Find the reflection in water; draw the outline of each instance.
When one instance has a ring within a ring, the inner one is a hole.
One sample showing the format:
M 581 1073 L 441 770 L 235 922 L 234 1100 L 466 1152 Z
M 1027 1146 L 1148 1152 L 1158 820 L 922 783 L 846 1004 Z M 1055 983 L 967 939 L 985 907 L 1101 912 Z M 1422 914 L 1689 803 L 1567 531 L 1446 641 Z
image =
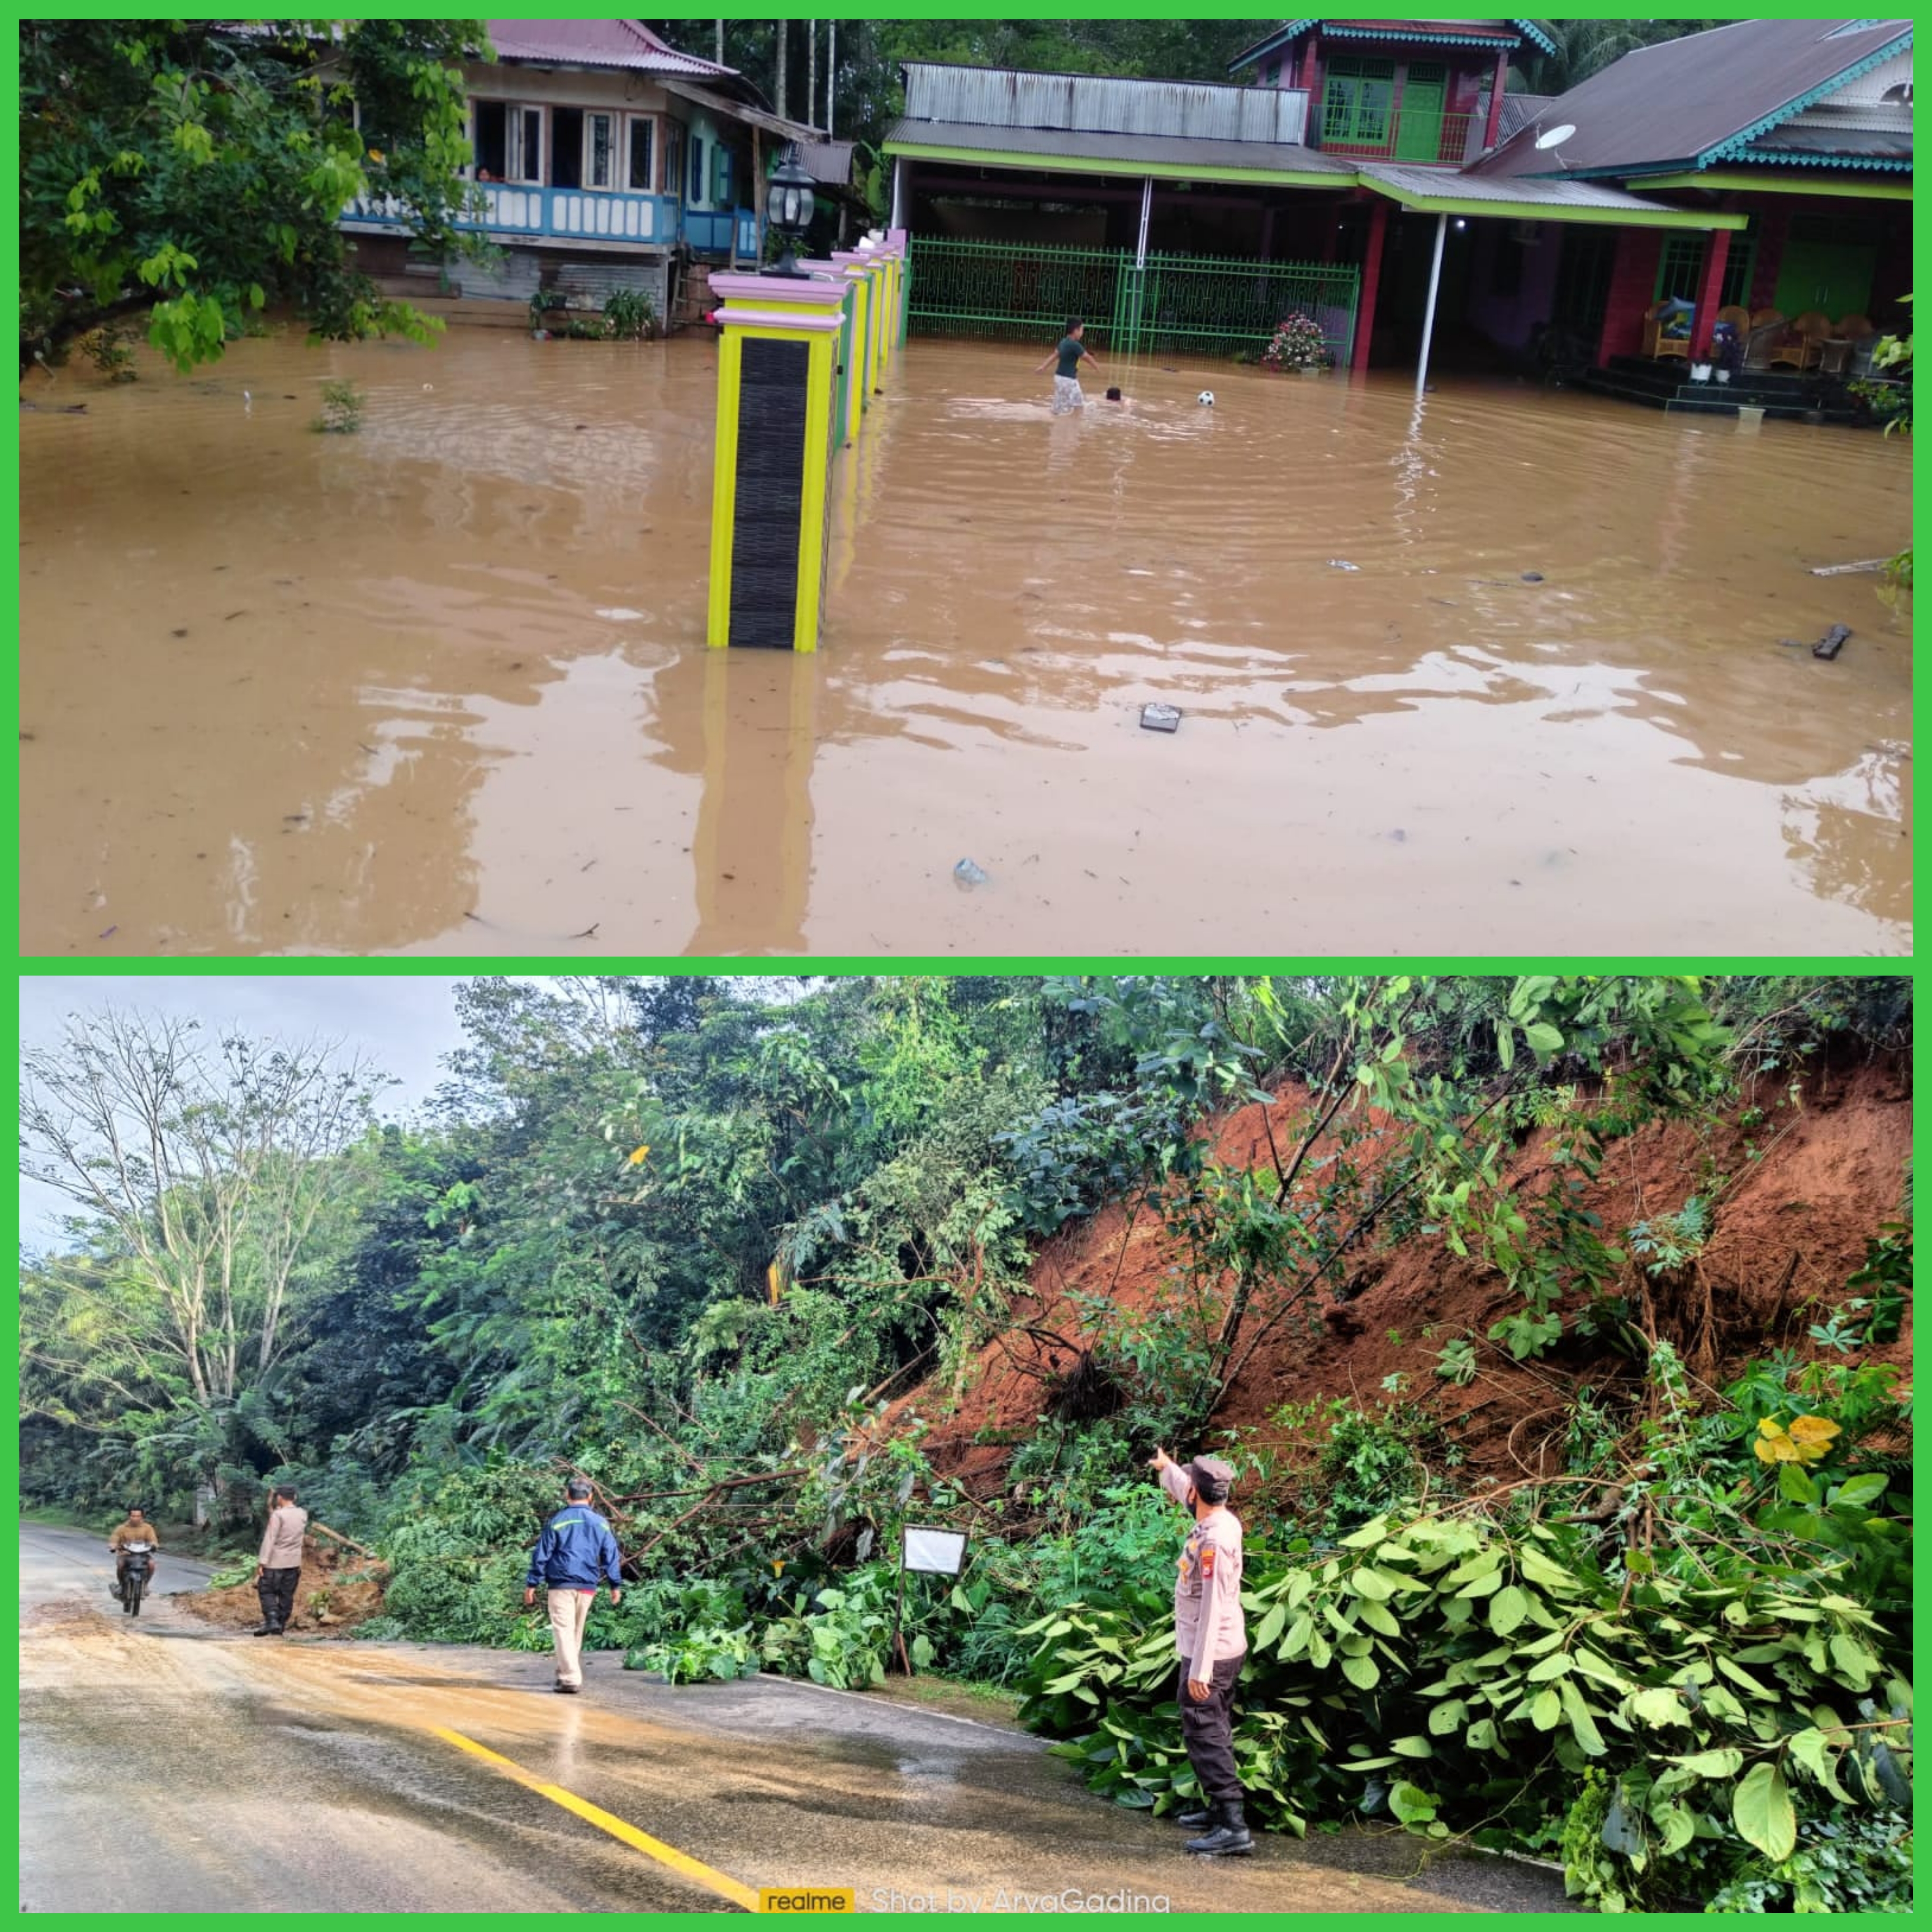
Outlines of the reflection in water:
M 710 651 L 702 658 L 704 780 L 693 858 L 699 925 L 686 950 L 704 956 L 736 952 L 796 953 L 806 950 L 805 914 L 812 839 L 809 776 L 815 744 L 816 660 L 788 653 L 760 653 L 761 665 L 733 661 L 723 652 Z
M 87 400 L 87 413 L 23 412 L 22 932 L 29 952 L 884 952 L 1901 951 L 1910 944 L 1909 632 L 1868 578 L 1815 579 L 1806 570 L 1904 540 L 1910 458 L 1877 438 L 1771 424 L 1756 437 L 1526 386 L 1445 383 L 1418 404 L 1406 387 L 1142 364 L 1109 370 L 1130 401 L 1051 418 L 1026 350 L 915 341 L 833 477 L 825 644 L 815 661 L 702 649 L 715 365 L 712 345 L 534 344 L 513 332 L 456 330 L 439 349 L 246 341 L 207 375 L 105 388 L 78 370 L 28 381 L 28 400 Z M 368 394 L 359 436 L 312 434 L 320 382 L 346 376 Z M 1835 664 L 1789 646 L 1838 621 L 1856 635 Z M 1172 738 L 1138 729 L 1148 700 L 1184 710 Z M 950 880 L 965 856 L 992 876 L 970 895 Z

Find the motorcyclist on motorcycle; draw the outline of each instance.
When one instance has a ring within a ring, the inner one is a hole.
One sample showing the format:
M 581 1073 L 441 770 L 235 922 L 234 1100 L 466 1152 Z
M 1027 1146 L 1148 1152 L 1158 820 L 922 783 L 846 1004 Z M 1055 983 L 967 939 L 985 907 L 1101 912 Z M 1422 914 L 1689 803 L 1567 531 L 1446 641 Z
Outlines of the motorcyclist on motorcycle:
M 124 1546 L 130 1543 L 145 1543 L 151 1547 L 148 1558 L 150 1581 L 158 1570 L 158 1553 L 160 1546 L 158 1532 L 139 1506 L 129 1506 L 127 1519 L 112 1530 L 108 1540 L 108 1548 L 116 1556 L 116 1581 L 113 1594 L 118 1600 L 124 1586 L 127 1564 Z

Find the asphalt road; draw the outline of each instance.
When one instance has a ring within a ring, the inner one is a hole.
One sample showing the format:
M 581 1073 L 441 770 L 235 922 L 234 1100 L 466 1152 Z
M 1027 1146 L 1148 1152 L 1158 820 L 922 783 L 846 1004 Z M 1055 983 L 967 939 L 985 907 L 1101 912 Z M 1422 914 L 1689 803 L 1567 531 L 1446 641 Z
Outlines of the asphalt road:
M 1561 1891 L 1543 1872 L 1487 1860 L 1449 1857 L 1419 1870 L 1418 1841 L 1397 1833 L 1262 1841 L 1252 1858 L 1202 1862 L 1182 1851 L 1180 1830 L 1093 1797 L 1034 1740 L 973 1721 L 771 1678 L 676 1690 L 621 1671 L 613 1653 L 590 1658 L 582 1697 L 555 1696 L 548 1658 L 454 1647 L 249 1639 L 203 1626 L 168 1594 L 204 1580 L 206 1568 L 171 1560 L 137 1623 L 108 1597 L 110 1564 L 98 1538 L 22 1526 L 21 1906 L 45 1911 L 625 1911 L 743 1907 L 765 1886 L 855 1886 L 860 1910 L 986 1909 L 1065 1892 L 1184 1910 L 1398 1911 L 1560 1909 Z

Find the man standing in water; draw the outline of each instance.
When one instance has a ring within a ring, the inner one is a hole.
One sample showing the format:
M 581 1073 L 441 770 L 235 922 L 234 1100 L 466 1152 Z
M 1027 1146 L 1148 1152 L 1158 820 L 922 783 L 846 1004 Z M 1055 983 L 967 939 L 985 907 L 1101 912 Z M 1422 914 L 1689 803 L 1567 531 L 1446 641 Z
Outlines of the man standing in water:
M 1176 1648 L 1180 1658 L 1178 1696 L 1184 1744 L 1205 1802 L 1205 1808 L 1180 1814 L 1181 1825 L 1208 1827 L 1202 1835 L 1186 1841 L 1189 1852 L 1209 1856 L 1248 1853 L 1253 1850 L 1232 1748 L 1232 1701 L 1247 1646 L 1240 1596 L 1243 1544 L 1242 1525 L 1226 1504 L 1234 1472 L 1227 1462 L 1214 1456 L 1198 1456 L 1184 1468 L 1158 1448 L 1151 1466 L 1170 1496 L 1191 1511 L 1194 1521 L 1179 1560 L 1175 1594 Z
M 1055 416 L 1083 408 L 1085 400 L 1077 377 L 1082 360 L 1092 363 L 1097 370 L 1101 366 L 1083 345 L 1084 321 L 1076 317 L 1068 321 L 1064 337 L 1054 350 L 1036 368 L 1036 373 L 1042 372 L 1050 364 L 1058 363 L 1052 407 Z

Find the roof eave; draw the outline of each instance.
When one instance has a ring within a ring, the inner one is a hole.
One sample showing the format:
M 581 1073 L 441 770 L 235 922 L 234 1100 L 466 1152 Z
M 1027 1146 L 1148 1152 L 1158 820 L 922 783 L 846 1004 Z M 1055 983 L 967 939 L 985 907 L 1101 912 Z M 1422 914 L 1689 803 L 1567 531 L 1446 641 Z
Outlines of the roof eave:
M 1776 111 L 1702 152 L 1692 164 L 1701 169 L 1717 160 L 1736 158 L 1742 148 L 1794 115 L 1801 112 L 1839 88 L 1850 83 L 1911 46 L 1914 34 L 1910 26 L 1874 52 L 1783 104 Z

